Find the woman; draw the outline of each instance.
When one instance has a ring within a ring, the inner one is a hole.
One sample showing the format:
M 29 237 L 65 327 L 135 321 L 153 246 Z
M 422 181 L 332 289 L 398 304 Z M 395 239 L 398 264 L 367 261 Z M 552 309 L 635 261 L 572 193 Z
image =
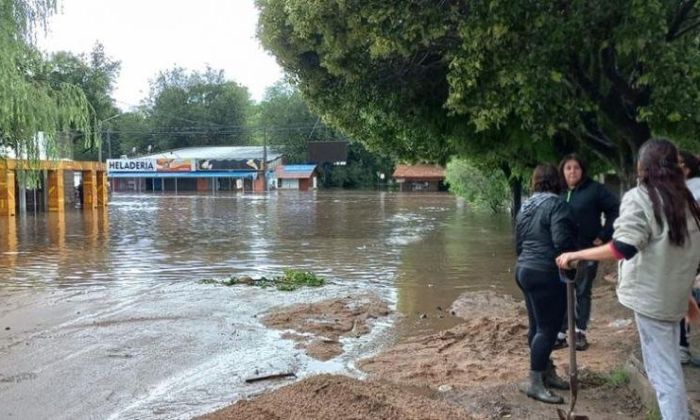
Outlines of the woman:
M 563 403 L 563 398 L 551 392 L 548 388 L 568 389 L 568 384 L 557 376 L 550 357 L 553 345 L 563 321 L 566 308 L 566 286 L 559 278 L 559 272 L 553 259 L 562 252 L 576 249 L 576 232 L 571 207 L 558 196 L 561 188 L 557 168 L 550 164 L 536 166 L 532 176 L 531 185 L 532 195 L 523 205 L 516 219 L 516 251 L 518 255 L 516 270 L 516 282 L 524 294 L 529 321 L 528 344 L 530 348 L 530 376 L 525 391 L 529 397 L 548 403 Z
M 562 198 L 571 205 L 574 216 L 578 228 L 577 247 L 581 249 L 602 244 L 611 239 L 613 222 L 618 217 L 619 199 L 604 186 L 588 177 L 586 171 L 586 167 L 582 159 L 577 154 L 571 154 L 564 157 L 560 162 L 559 169 L 561 177 L 565 182 L 567 188 L 562 194 Z M 592 286 L 597 274 L 597 263 L 591 261 L 586 264 L 585 272 L 581 279 L 576 285 L 576 306 L 577 310 L 576 329 L 576 349 L 582 351 L 588 348 L 588 343 L 586 333 L 590 318 L 592 302 Z M 566 347 L 566 332 L 568 325 L 565 321 L 555 343 L 555 349 Z M 604 216 L 605 223 L 601 224 L 601 215 Z
M 696 201 L 700 201 L 700 162 L 695 155 L 687 151 L 681 150 L 679 153 L 679 163 L 685 177 L 687 186 Z M 680 325 L 680 356 L 682 365 L 692 362 L 693 365 L 700 366 L 700 359 L 692 356 L 690 351 L 689 344 L 687 337 L 687 327 L 684 319 L 682 319 Z
M 640 337 L 643 359 L 648 378 L 655 390 L 663 419 L 681 420 L 688 419 L 687 397 L 677 344 L 679 340 L 679 323 L 688 308 L 688 298 L 700 257 L 700 208 L 686 186 L 675 146 L 667 140 L 651 139 L 640 148 L 638 160 L 638 187 L 632 189 L 624 195 L 620 209 L 620 215 L 614 225 L 613 241 L 605 245 L 560 255 L 556 260 L 558 267 L 567 268 L 575 260 L 600 261 L 610 259 L 622 260 L 617 295 L 621 304 L 633 310 Z

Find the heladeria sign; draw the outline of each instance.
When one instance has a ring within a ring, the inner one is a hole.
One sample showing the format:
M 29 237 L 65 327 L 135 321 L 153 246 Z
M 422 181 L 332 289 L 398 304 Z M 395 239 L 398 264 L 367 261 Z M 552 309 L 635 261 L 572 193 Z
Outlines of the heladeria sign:
M 108 172 L 156 172 L 156 159 L 107 159 L 107 166 Z

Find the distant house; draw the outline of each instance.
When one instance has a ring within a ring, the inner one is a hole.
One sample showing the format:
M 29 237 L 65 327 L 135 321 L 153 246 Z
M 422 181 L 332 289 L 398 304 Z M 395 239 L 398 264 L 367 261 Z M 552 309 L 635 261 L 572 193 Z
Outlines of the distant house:
M 317 165 L 285 165 L 277 167 L 275 173 L 277 180 L 277 188 L 281 190 L 292 190 L 307 191 L 310 189 L 317 189 L 317 184 L 318 174 Z
M 444 168 L 438 165 L 419 164 L 415 165 L 397 165 L 392 177 L 398 182 L 400 191 L 410 192 L 411 191 L 426 191 L 430 192 L 441 191 L 446 191 Z

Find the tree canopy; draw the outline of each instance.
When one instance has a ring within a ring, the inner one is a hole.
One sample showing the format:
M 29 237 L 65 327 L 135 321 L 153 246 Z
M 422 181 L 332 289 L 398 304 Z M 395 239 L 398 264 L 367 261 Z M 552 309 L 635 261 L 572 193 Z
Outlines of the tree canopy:
M 0 80 L 0 146 L 7 146 L 14 150 L 18 155 L 30 158 L 38 158 L 40 148 L 36 139 L 37 133 L 42 132 L 48 141 L 47 153 L 55 156 L 56 134 L 71 129 L 77 129 L 92 134 L 85 138 L 88 142 L 94 140 L 94 133 L 90 129 L 92 114 L 87 100 L 83 92 L 78 86 L 66 82 L 53 83 L 49 80 L 46 61 L 34 44 L 36 31 L 44 28 L 48 16 L 56 11 L 56 0 L 0 0 Z
M 247 89 L 235 82 L 226 80 L 223 71 L 208 68 L 203 72 L 187 72 L 184 68 L 177 67 L 159 73 L 152 83 L 150 95 L 146 104 L 156 142 L 152 147 L 156 150 L 164 150 L 180 147 L 215 145 L 244 145 L 250 142 L 250 132 L 246 126 L 250 112 L 251 100 Z
M 632 177 L 636 151 L 652 135 L 667 135 L 682 142 L 695 144 L 700 116 L 700 14 L 695 1 L 661 0 L 652 2 L 635 0 L 535 2 L 520 0 L 444 0 L 433 2 L 414 0 L 365 1 L 339 0 L 256 0 L 260 9 L 259 34 L 264 46 L 274 54 L 311 105 L 325 120 L 373 147 L 387 149 L 409 159 L 445 160 L 452 154 L 485 155 L 495 160 L 528 166 L 543 157 L 557 156 L 575 149 L 584 149 L 618 170 L 624 179 Z

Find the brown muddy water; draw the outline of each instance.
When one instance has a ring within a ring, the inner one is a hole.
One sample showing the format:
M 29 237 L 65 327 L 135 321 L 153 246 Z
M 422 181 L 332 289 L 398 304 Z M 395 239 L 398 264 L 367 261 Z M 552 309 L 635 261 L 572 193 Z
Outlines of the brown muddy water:
M 447 308 L 463 291 L 488 289 L 519 295 L 510 273 L 514 259 L 509 218 L 476 214 L 448 194 L 411 194 L 376 192 L 319 192 L 307 193 L 285 192 L 268 195 L 114 195 L 105 211 L 85 213 L 73 209 L 64 215 L 33 213 L 14 219 L 0 218 L 0 418 L 190 418 L 277 385 L 269 383 L 245 384 L 245 379 L 256 375 L 294 371 L 300 377 L 322 372 L 358 374 L 354 361 L 403 336 L 451 327 L 456 321 Z M 390 302 L 396 314 L 377 323 L 370 335 L 345 342 L 345 354 L 324 363 L 310 358 L 291 341 L 279 338 L 283 332 L 264 329 L 257 317 L 275 307 L 371 291 Z M 243 286 L 225 287 L 198 283 L 200 279 L 245 275 L 277 275 L 286 267 L 309 270 L 326 277 L 330 284 L 322 288 L 283 292 Z

